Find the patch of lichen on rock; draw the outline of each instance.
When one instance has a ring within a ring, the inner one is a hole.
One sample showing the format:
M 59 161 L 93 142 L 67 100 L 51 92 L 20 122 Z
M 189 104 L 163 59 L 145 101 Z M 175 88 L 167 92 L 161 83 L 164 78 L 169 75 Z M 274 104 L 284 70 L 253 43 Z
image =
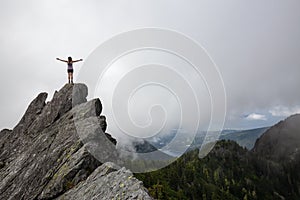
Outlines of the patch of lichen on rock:
M 74 187 L 76 185 L 72 182 L 74 181 L 67 181 L 65 187 L 67 190 L 68 190 Z
M 83 180 L 100 164 L 95 161 L 92 161 L 94 158 L 89 154 L 87 152 L 80 141 L 77 141 L 63 153 L 61 157 L 57 160 L 60 164 L 56 171 L 53 175 L 51 179 L 46 186 L 41 196 L 43 198 L 52 198 L 72 188 L 79 182 Z M 91 163 L 92 167 L 88 165 Z

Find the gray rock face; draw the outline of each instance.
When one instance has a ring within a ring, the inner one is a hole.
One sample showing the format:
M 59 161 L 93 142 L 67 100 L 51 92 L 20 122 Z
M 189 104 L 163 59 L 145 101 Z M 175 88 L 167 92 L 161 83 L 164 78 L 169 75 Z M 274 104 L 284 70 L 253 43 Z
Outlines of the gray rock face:
M 152 199 L 148 194 L 145 188 L 143 187 L 142 182 L 137 180 L 130 171 L 123 168 L 116 170 L 114 169 L 119 168 L 113 163 L 108 163 L 110 162 L 104 164 L 99 167 L 90 175 L 86 181 L 80 183 L 70 190 L 56 199 L 61 200 L 66 200 L 64 199 L 73 200 L 78 200 L 76 199 L 86 200 L 95 199 L 93 200 L 114 199 L 138 199 L 142 200 Z
M 18 124 L 14 129 L 14 132 L 19 132 L 26 133 L 28 129 L 33 122 L 39 114 L 41 114 L 42 111 L 45 105 L 45 101 L 48 95 L 47 93 L 40 93 L 31 103 L 26 111 L 24 115 Z
M 132 198 L 143 199 L 151 199 L 142 185 L 137 179 L 133 178 L 131 172 L 123 168 L 116 170 L 108 170 L 108 166 L 112 166 L 112 163 L 107 163 L 103 165 L 87 151 L 91 145 L 88 141 L 83 143 L 78 132 L 82 130 L 92 136 L 87 135 L 86 138 L 90 138 L 97 137 L 105 140 L 109 140 L 116 145 L 116 140 L 106 133 L 106 124 L 105 117 L 100 116 L 102 110 L 102 106 L 99 99 L 94 99 L 87 102 L 86 98 L 87 94 L 87 87 L 82 84 L 68 85 L 64 86 L 61 90 L 55 93 L 53 98 L 49 103 L 45 103 L 47 96 L 46 92 L 39 94 L 31 103 L 21 120 L 13 130 L 1 130 L 0 135 L 0 199 L 10 200 L 31 199 L 110 199 L 122 195 L 128 199 Z M 76 194 L 82 198 L 72 197 L 72 193 Z M 93 184 L 102 185 L 102 187 L 93 187 Z M 100 128 L 91 129 L 87 126 Z

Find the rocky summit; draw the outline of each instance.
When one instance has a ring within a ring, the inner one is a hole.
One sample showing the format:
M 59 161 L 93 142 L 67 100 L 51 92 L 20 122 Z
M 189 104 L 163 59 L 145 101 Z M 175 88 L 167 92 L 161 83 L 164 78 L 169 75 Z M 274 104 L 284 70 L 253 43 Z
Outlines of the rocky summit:
M 90 154 L 89 147 L 96 145 L 89 143 L 89 138 L 95 137 L 111 141 L 112 146 L 106 147 L 101 154 L 112 152 L 117 141 L 109 134 L 105 133 L 107 124 L 105 116 L 101 115 L 102 107 L 101 101 L 98 99 L 87 101 L 88 87 L 83 84 L 68 84 L 58 91 L 56 91 L 51 101 L 46 103 L 47 93 L 41 93 L 31 102 L 24 115 L 20 121 L 13 130 L 4 129 L 0 133 L 0 199 L 10 200 L 31 199 L 152 199 L 148 194 L 141 181 L 135 178 L 129 170 L 122 168 L 111 162 L 101 162 Z

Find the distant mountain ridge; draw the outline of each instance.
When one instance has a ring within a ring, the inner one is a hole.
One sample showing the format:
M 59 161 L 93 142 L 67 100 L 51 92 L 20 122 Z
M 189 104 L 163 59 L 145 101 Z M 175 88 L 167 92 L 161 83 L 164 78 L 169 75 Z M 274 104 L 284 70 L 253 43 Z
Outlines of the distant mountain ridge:
M 249 150 L 253 148 L 257 139 L 267 130 L 270 128 L 268 127 L 262 127 L 264 128 L 259 128 L 244 130 L 226 130 L 222 131 L 220 138 L 220 140 L 231 140 L 237 142 L 240 146 L 245 147 Z
M 231 140 L 236 142 L 241 146 L 246 148 L 249 150 L 253 148 L 256 141 L 265 131 L 269 129 L 269 127 L 261 127 L 263 128 L 259 128 L 244 130 L 237 130 L 231 129 L 223 130 L 220 135 L 219 140 Z M 176 130 L 171 130 L 173 131 L 169 134 L 163 135 L 159 137 L 156 137 L 146 140 L 144 144 L 139 144 L 139 149 L 144 149 L 148 151 L 154 151 L 155 149 L 159 149 L 164 147 L 169 143 L 172 141 L 176 134 Z M 188 140 L 186 141 L 189 146 L 188 150 L 186 151 L 190 151 L 201 147 L 204 140 L 205 135 L 210 133 L 207 133 L 202 131 L 198 131 L 198 132 L 193 139 L 192 143 Z M 167 153 L 171 155 L 176 157 L 180 156 L 180 152 L 178 153 L 174 149 L 172 150 L 171 148 L 170 152 L 165 151 L 165 153 Z M 151 144 L 151 146 L 153 148 L 149 148 L 149 144 Z M 185 140 L 180 140 L 181 143 Z M 183 144 L 177 144 L 180 145 L 185 145 Z

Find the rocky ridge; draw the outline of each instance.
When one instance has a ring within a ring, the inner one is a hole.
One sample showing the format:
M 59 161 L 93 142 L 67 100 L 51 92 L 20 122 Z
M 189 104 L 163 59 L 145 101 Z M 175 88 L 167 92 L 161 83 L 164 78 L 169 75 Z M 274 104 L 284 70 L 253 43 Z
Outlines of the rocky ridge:
M 95 137 L 111 141 L 112 145 L 105 149 L 108 153 L 113 148 L 117 141 L 106 132 L 106 121 L 105 116 L 101 115 L 102 107 L 101 103 L 99 99 L 95 99 L 87 101 L 88 88 L 83 84 L 77 84 L 73 85 L 67 84 L 55 94 L 50 102 L 46 103 L 47 93 L 40 93 L 30 104 L 23 117 L 13 130 L 4 129 L 0 133 L 0 199 L 77 199 L 151 199 L 141 181 L 135 179 L 130 171 L 120 167 L 113 163 L 102 163 L 91 155 L 88 150 L 93 146 L 89 139 Z M 79 132 L 84 132 L 86 137 L 82 138 Z M 80 128 L 76 126 L 76 123 L 80 124 Z

